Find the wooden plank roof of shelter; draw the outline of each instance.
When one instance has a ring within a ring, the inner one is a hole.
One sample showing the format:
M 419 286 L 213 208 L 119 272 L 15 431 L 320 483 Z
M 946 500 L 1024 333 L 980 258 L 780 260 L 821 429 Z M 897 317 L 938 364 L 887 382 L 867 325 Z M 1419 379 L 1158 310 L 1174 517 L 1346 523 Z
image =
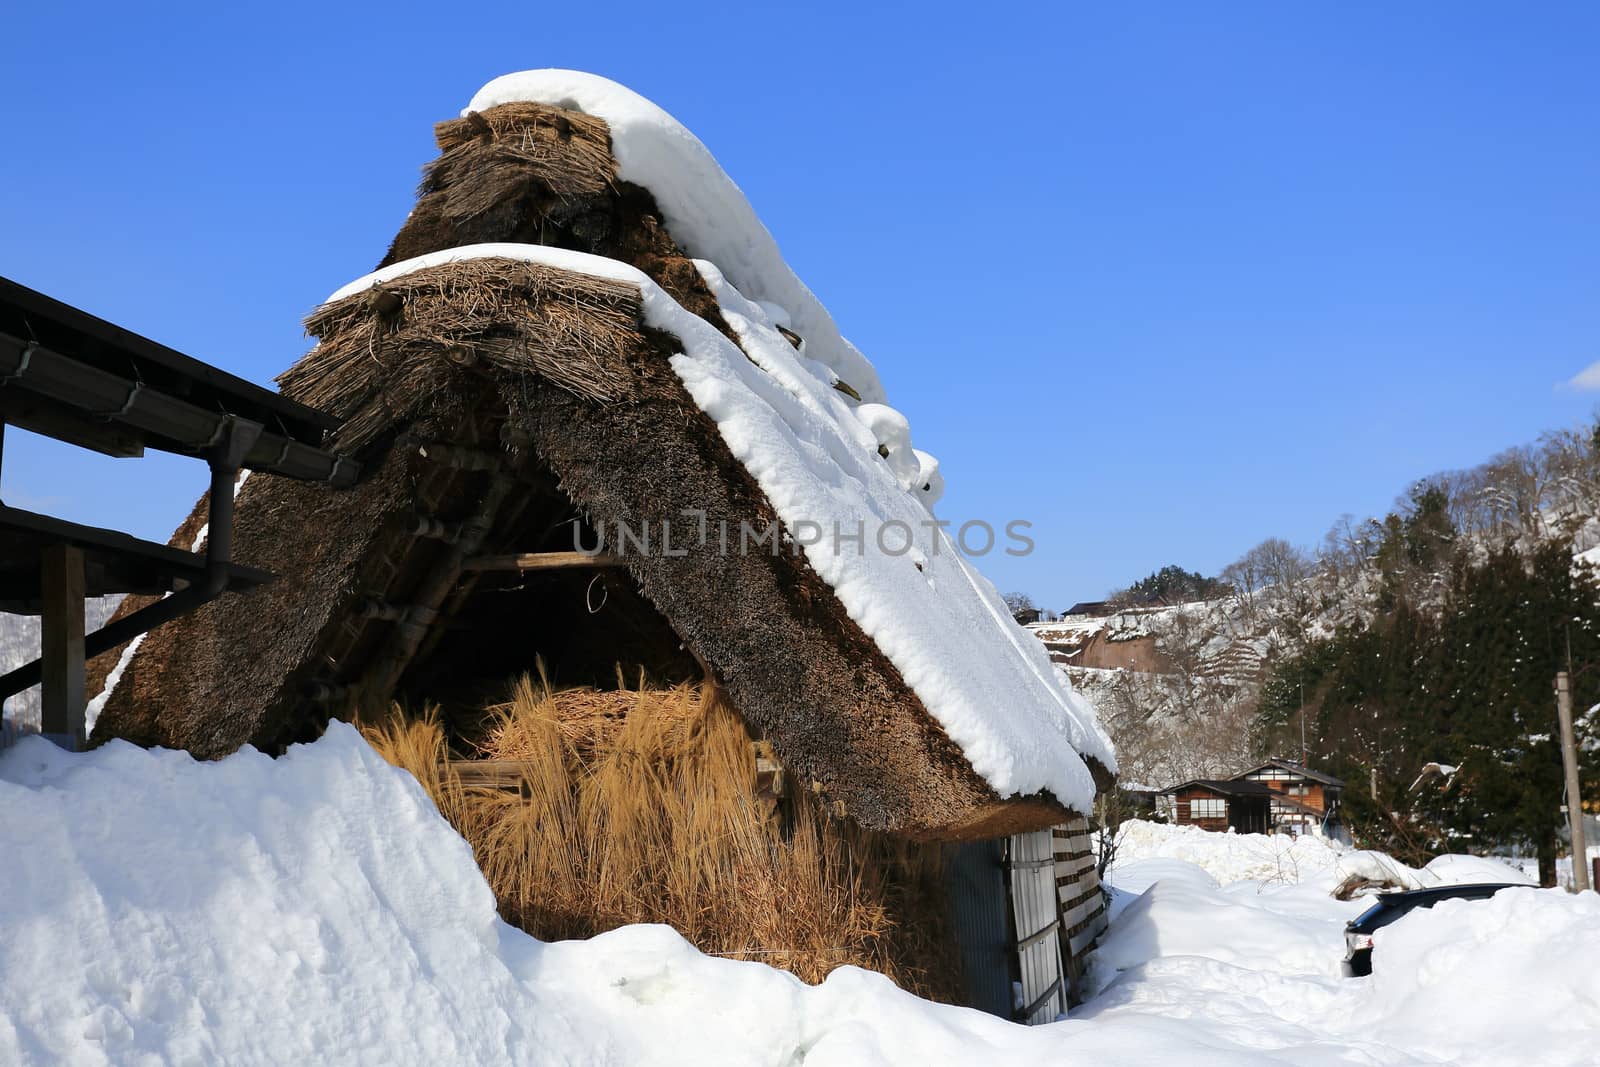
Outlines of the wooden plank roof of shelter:
M 354 463 L 322 446 L 339 420 L 5 278 L 0 278 L 0 421 L 110 455 L 124 457 L 141 455 L 145 448 L 201 456 L 217 445 L 230 419 L 258 424 L 262 429 L 243 458 L 242 467 L 343 486 L 352 485 L 357 473 Z
M 0 504 L 0 611 L 29 615 L 40 613 L 40 579 L 38 561 L 42 550 L 52 544 L 66 544 L 83 551 L 86 595 L 92 597 L 118 593 L 157 595 L 172 592 L 206 580 L 206 562 L 203 556 L 166 545 L 138 539 L 124 533 L 71 522 L 10 507 Z M 243 591 L 263 584 L 273 577 L 269 572 L 232 562 L 227 565 L 228 588 Z
M 0 676 L 0 700 L 43 682 L 41 719 L 46 730 L 77 744 L 83 741 L 85 661 L 230 591 L 247 591 L 272 580 L 272 573 L 232 562 L 233 499 L 241 470 L 256 470 L 345 489 L 360 474 L 356 463 L 325 446 L 339 420 L 7 279 L 0 278 L 0 450 L 7 424 L 116 457 L 140 456 L 149 448 L 202 458 L 210 468 L 209 517 L 204 552 L 157 544 L 120 533 L 0 505 L 0 610 L 43 615 L 42 656 Z M 83 597 L 113 593 L 142 593 L 160 598 L 86 636 L 83 631 Z

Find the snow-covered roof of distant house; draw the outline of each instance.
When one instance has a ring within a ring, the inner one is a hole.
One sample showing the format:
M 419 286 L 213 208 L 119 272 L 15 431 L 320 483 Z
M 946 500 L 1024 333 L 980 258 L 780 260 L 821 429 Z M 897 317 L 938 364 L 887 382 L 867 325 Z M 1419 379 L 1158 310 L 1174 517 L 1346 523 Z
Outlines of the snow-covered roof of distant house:
M 1252 774 L 1275 768 L 1293 773 L 1323 784 L 1342 787 L 1346 784 L 1343 780 L 1331 775 L 1311 769 L 1295 761 L 1275 758 L 1240 772 L 1235 778 L 1240 779 Z
M 639 554 L 624 561 L 639 586 L 783 757 L 844 796 L 847 808 L 870 824 L 932 836 L 968 836 L 1050 818 L 1053 803 L 1085 812 L 1116 763 L 1092 708 L 1053 669 L 1044 648 L 1013 620 L 995 589 L 960 552 L 932 514 L 942 485 L 934 458 L 913 448 L 908 420 L 889 406 L 877 374 L 788 267 L 742 194 L 698 140 L 658 107 L 606 79 L 565 71 L 533 71 L 494 80 L 436 134 L 444 155 L 428 168 L 419 201 L 379 269 L 334 292 L 308 323 L 321 344 L 281 379 L 288 394 L 316 400 L 343 417 L 349 447 L 377 450 L 416 423 L 446 436 L 489 409 L 452 400 L 452 390 L 490 386 L 508 415 L 490 430 L 549 468 L 566 496 L 598 528 L 615 521 L 693 523 L 684 511 L 734 523 L 780 519 L 793 552 L 731 559 L 701 538 L 683 559 Z M 253 482 L 239 496 L 241 515 L 282 516 L 261 530 L 284 574 L 312 548 L 285 549 L 292 538 L 329 536 L 273 495 L 277 487 Z M 266 677 L 252 691 L 195 693 L 194 716 L 223 697 L 241 724 L 218 738 L 224 748 L 264 733 L 240 703 L 292 704 Z M 346 582 L 375 542 L 321 571 L 278 584 Z M 184 638 L 155 634 L 128 666 L 133 678 Z M 364 501 L 363 530 L 380 524 L 401 493 L 392 486 Z M 334 597 L 301 625 L 332 632 L 346 608 Z M 320 647 L 305 639 L 290 658 L 261 658 L 297 671 Z M 113 698 L 106 730 L 139 731 Z M 386 477 L 386 462 L 371 464 L 373 486 Z
M 1193 779 L 1173 786 L 1161 791 L 1159 795 L 1173 795 L 1196 787 L 1208 790 L 1225 796 L 1250 797 L 1271 797 L 1275 792 L 1263 783 L 1234 779 L 1226 780 L 1204 779 Z

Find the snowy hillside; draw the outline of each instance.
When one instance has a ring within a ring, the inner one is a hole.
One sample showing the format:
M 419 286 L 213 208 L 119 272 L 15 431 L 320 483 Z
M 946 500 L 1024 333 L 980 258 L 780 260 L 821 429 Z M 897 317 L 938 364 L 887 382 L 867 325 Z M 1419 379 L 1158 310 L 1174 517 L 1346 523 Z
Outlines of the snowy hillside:
M 1115 745 L 1125 779 L 1167 785 L 1198 777 L 1225 777 L 1268 753 L 1251 750 L 1249 737 L 1266 671 L 1275 663 L 1335 634 L 1342 626 L 1371 624 L 1387 590 L 1408 589 L 1416 606 L 1436 611 L 1443 588 L 1443 559 L 1432 568 L 1396 569 L 1384 560 L 1383 542 L 1405 523 L 1391 515 L 1389 524 L 1340 522 L 1315 555 L 1270 538 L 1224 570 L 1217 585 L 1231 593 L 1162 606 L 1120 608 L 1099 616 L 1080 615 L 1029 625 L 1069 684 L 1095 704 Z M 1600 518 L 1584 518 L 1579 509 L 1595 505 L 1592 495 L 1567 496 L 1515 524 L 1473 517 L 1468 504 L 1487 491 L 1454 487 L 1463 496 L 1448 503 L 1460 525 L 1439 536 L 1444 546 L 1464 548 L 1466 557 L 1480 563 L 1497 546 L 1510 545 L 1523 553 L 1568 537 L 1575 561 L 1600 566 Z M 1572 476 L 1567 483 L 1589 484 Z
M 1287 641 L 1280 620 L 1235 596 L 1158 608 L 1131 609 L 1100 617 L 1078 616 L 1029 626 L 1067 681 L 1095 705 L 1117 749 L 1125 779 L 1166 785 L 1195 777 L 1228 776 L 1251 761 L 1247 727 L 1266 665 Z
M 116 742 L 88 754 L 67 754 L 36 738 L 0 755 L 0 853 L 28 861 L 1 865 L 0 992 L 0 1062 L 19 1064 L 160 1062 L 446 1064 L 554 1063 L 933 1064 L 1028 1062 L 1383 1064 L 1587 1064 L 1600 1033 L 1600 980 L 1591 963 L 1600 946 L 1600 896 L 1516 889 L 1485 903 L 1445 905 L 1395 924 L 1377 944 L 1373 980 L 1339 979 L 1342 923 L 1366 905 L 1327 896 L 1341 868 L 1302 856 L 1294 877 L 1241 857 L 1260 845 L 1228 835 L 1130 832 L 1112 877 L 1122 907 L 1095 965 L 1103 992 L 1064 1022 L 1032 1029 L 910 997 L 879 976 L 845 967 L 816 988 L 762 965 L 704 957 L 664 927 L 630 927 L 584 942 L 541 944 L 501 922 L 470 853 L 409 776 L 381 761 L 351 728 L 335 725 L 324 738 L 274 761 L 249 749 L 213 764 Z

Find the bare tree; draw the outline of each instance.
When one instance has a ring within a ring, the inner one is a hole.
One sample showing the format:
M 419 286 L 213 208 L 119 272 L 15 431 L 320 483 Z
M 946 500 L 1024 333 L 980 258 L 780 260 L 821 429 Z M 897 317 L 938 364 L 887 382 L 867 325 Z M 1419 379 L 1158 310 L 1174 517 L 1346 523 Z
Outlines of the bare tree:
M 1020 612 L 1037 610 L 1037 606 L 1028 593 L 1012 591 L 1002 594 L 1002 598 L 1008 609 L 1014 615 Z

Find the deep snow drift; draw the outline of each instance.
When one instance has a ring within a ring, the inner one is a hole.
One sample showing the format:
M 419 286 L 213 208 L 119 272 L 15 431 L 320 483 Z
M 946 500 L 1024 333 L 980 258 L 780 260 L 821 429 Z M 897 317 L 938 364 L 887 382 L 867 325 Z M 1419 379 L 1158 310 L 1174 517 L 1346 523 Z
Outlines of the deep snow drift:
M 1382 854 L 1344 848 L 1317 838 L 1207 833 L 1196 828 L 1135 822 L 1127 824 L 1108 881 L 1116 891 L 1117 916 L 1094 959 L 1091 980 L 1102 991 L 1076 1014 L 1090 1023 L 1110 1023 L 1140 1016 L 1158 1017 L 1208 1048 L 1229 1044 L 1282 1055 L 1283 1063 L 1593 1064 L 1600 1035 L 1600 979 L 1591 962 L 1600 946 L 1600 894 L 1570 895 L 1561 890 L 1509 889 L 1484 902 L 1451 901 L 1415 913 L 1376 934 L 1371 979 L 1340 978 L 1344 924 L 1370 906 L 1370 897 L 1340 902 L 1331 893 L 1349 874 L 1379 875 L 1408 886 L 1524 881 L 1520 871 L 1499 862 L 1468 856 L 1442 856 L 1418 870 Z
M 796 1063 L 867 1063 L 897 1049 L 934 1061 L 941 1046 L 970 1053 L 1040 1041 L 1026 1031 L 972 1012 L 930 1009 L 876 975 L 847 969 L 817 989 L 765 966 L 703 957 L 665 927 L 633 927 L 584 943 L 545 946 L 502 923 L 465 842 L 441 819 L 412 777 L 387 765 L 347 726 L 335 724 L 323 739 L 275 761 L 248 749 L 215 764 L 117 742 L 89 754 L 68 755 L 35 737 L 0 755 L 0 900 L 0 1063 L 180 1063 Z
M 116 742 L 96 752 L 69 755 L 36 738 L 0 755 L 0 1014 L 0 1063 L 430 1064 L 577 1063 L 810 1064 L 1061 1062 L 1240 1064 L 1589 1063 L 1600 1025 L 1600 897 L 1515 889 L 1486 904 L 1447 906 L 1395 925 L 1377 946 L 1375 980 L 1337 979 L 1340 924 L 1364 905 L 1331 901 L 1320 882 L 1216 888 L 1210 876 L 1181 860 L 1159 859 L 1176 871 L 1114 923 L 1100 968 L 1110 987 L 1069 1021 L 1032 1029 L 910 997 L 877 975 L 845 967 L 816 988 L 759 964 L 703 957 L 665 927 L 631 927 L 585 942 L 544 945 L 503 924 L 467 849 L 409 776 L 383 763 L 350 727 L 334 724 L 323 739 L 274 761 L 248 749 L 215 764 Z

